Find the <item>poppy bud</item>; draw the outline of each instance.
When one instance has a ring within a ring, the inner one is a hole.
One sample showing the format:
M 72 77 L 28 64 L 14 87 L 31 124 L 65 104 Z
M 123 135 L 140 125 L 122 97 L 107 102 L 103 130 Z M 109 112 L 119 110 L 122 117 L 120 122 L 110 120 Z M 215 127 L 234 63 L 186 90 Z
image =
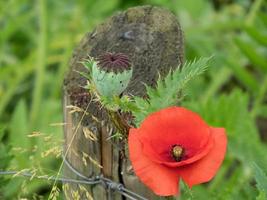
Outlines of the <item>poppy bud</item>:
M 96 59 L 97 62 L 94 63 L 92 67 L 92 78 L 98 92 L 101 95 L 109 97 L 112 96 L 119 96 L 126 88 L 132 76 L 132 67 L 130 63 L 129 59 L 125 54 L 119 53 L 105 53 Z

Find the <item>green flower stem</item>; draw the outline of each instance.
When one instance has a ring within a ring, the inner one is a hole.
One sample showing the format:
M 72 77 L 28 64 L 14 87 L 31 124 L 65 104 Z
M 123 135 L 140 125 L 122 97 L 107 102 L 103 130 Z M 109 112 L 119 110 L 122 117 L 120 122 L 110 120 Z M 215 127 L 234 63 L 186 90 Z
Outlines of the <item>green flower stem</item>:
M 46 63 L 45 59 L 46 57 L 46 50 L 47 30 L 46 20 L 47 16 L 46 9 L 46 0 L 39 0 L 38 3 L 39 23 L 39 28 L 38 49 L 38 60 L 36 66 L 36 72 L 35 70 L 36 75 L 35 79 L 33 95 L 33 101 L 32 105 L 30 118 L 31 122 L 32 129 L 35 125 L 41 102 L 42 94 L 43 94 L 44 76 L 45 69 Z
M 62 84 L 65 74 L 69 61 L 70 56 L 71 57 L 74 44 L 74 38 L 72 34 L 69 38 L 68 36 L 68 41 L 66 43 L 67 47 L 63 55 L 63 60 L 61 62 L 60 67 L 59 65 L 58 77 L 55 81 L 55 87 L 53 89 L 52 96 L 60 96 L 61 94 L 61 90 Z
M 117 129 L 117 131 L 127 138 L 130 127 L 121 116 L 117 111 L 113 111 L 109 110 L 109 112 L 108 110 L 109 116 L 114 125 Z
M 253 24 L 254 20 L 257 15 L 258 10 L 260 9 L 261 5 L 263 2 L 263 0 L 256 0 L 252 5 L 250 10 L 247 16 L 247 18 L 245 22 L 247 26 L 248 25 L 249 26 Z

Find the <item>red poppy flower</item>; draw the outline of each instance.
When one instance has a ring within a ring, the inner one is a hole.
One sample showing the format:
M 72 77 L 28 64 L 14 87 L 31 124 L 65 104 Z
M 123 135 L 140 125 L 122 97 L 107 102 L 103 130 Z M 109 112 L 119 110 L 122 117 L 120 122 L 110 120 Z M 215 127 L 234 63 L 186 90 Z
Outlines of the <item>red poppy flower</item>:
M 129 133 L 129 153 L 133 168 L 136 174 L 141 180 L 146 185 L 158 195 L 165 196 L 176 195 L 179 191 L 179 180 L 181 177 L 186 184 L 190 187 L 194 185 L 210 181 L 214 177 L 222 162 L 226 151 L 227 140 L 224 128 L 214 128 L 209 126 L 203 121 L 199 115 L 191 111 L 181 107 L 170 107 L 154 113 L 148 116 L 138 129 L 132 128 Z

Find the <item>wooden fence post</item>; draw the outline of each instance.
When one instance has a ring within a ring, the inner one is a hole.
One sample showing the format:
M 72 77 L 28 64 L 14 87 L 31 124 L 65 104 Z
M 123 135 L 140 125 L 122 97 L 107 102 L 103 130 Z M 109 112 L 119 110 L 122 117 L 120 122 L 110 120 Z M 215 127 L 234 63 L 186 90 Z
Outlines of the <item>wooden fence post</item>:
M 87 33 L 73 54 L 70 64 L 70 68 L 65 78 L 63 104 L 65 125 L 64 129 L 65 145 L 64 151 L 67 152 L 66 160 L 77 170 L 81 173 L 89 177 L 101 174 L 115 181 L 122 183 L 125 187 L 150 199 L 156 199 L 156 197 L 147 187 L 142 184 L 134 174 L 126 153 L 125 157 L 121 157 L 121 150 L 125 149 L 125 144 L 114 140 L 114 139 L 107 140 L 110 135 L 116 131 L 109 119 L 107 113 L 93 98 L 82 86 L 86 85 L 86 79 L 81 76 L 77 71 L 86 72 L 81 62 L 89 56 L 96 57 L 105 52 L 120 52 L 128 55 L 133 65 L 133 76 L 127 88 L 124 92 L 126 94 L 145 96 L 145 92 L 144 83 L 154 86 L 159 74 L 162 78 L 172 67 L 176 67 L 183 62 L 183 38 L 179 23 L 174 15 L 166 9 L 150 6 L 139 6 L 120 12 L 109 18 L 102 24 L 95 28 L 91 33 Z M 66 199 L 75 199 L 75 197 L 82 199 L 90 199 L 89 194 L 95 199 L 100 200 L 108 199 L 108 192 L 101 185 L 89 186 L 83 186 L 75 184 L 69 184 L 64 186 Z M 77 178 L 66 166 L 63 173 L 68 177 Z M 117 193 L 112 193 L 111 199 L 124 199 Z

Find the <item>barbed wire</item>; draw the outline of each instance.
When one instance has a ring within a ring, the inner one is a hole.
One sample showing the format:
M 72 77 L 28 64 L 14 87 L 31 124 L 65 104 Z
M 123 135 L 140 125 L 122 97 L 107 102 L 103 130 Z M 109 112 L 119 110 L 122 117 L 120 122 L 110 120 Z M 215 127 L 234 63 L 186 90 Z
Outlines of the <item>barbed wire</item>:
M 82 174 L 73 167 L 67 160 L 63 158 L 63 161 L 70 170 L 75 174 L 81 178 L 90 181 L 94 181 L 95 178 L 101 181 L 102 185 L 106 187 L 110 192 L 112 191 L 116 191 L 120 193 L 122 195 L 132 200 L 148 200 L 148 199 L 140 195 L 125 188 L 123 184 L 112 181 L 112 180 L 105 177 L 103 175 L 97 176 L 94 178 L 89 178 Z
M 101 184 L 104 188 L 108 190 L 108 199 L 111 200 L 112 196 L 112 192 L 117 192 L 123 196 L 131 200 L 148 200 L 148 199 L 132 191 L 125 188 L 123 184 L 111 180 L 111 179 L 107 178 L 102 175 L 95 176 L 90 178 L 82 174 L 77 170 L 63 157 L 63 161 L 66 166 L 75 174 L 82 179 L 75 179 L 60 177 L 44 175 L 46 176 L 40 176 L 30 172 L 26 171 L 1 171 L 0 169 L 0 175 L 7 175 L 22 176 L 27 177 L 31 179 L 36 178 L 36 179 L 51 180 L 66 183 L 72 183 L 79 184 L 92 185 Z

